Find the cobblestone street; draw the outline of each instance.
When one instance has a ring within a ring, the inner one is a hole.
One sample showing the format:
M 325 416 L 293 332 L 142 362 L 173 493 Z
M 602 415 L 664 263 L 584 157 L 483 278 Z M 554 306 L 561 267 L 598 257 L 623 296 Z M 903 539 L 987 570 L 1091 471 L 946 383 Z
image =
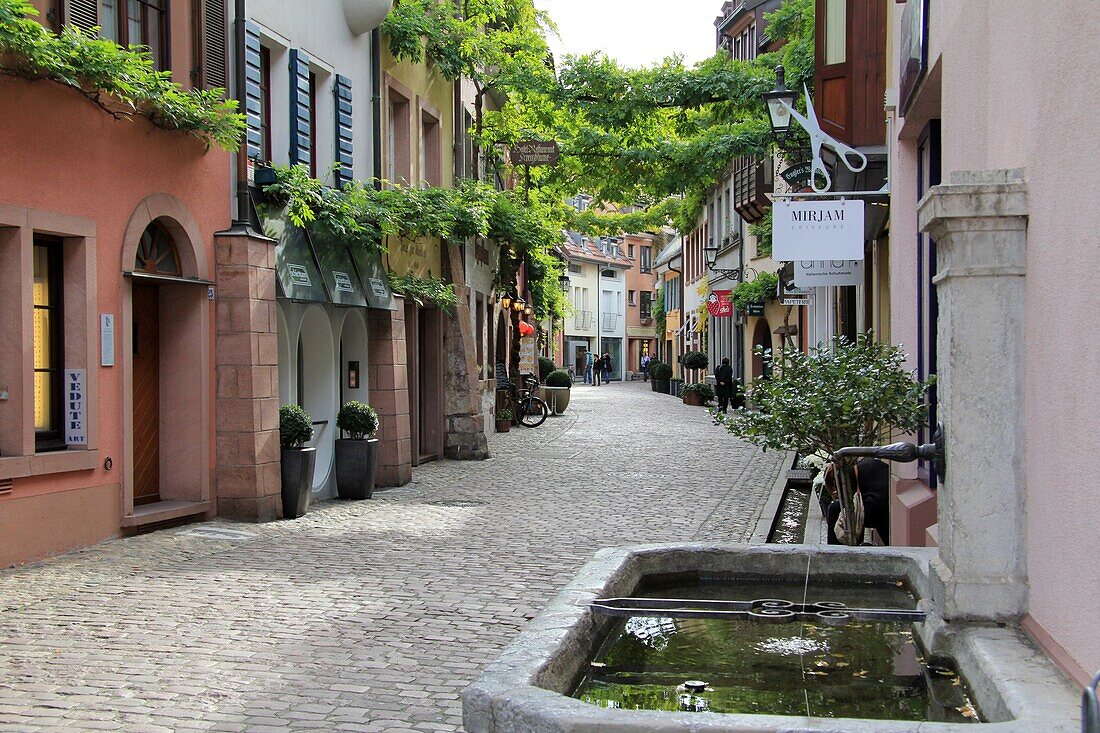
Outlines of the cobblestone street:
M 701 539 L 741 541 L 750 536 L 775 479 L 782 454 L 763 453 L 713 426 L 706 412 L 634 383 L 575 387 L 568 412 L 535 430 L 517 429 L 491 438 L 494 459 L 479 463 L 438 462 L 415 469 L 413 484 L 377 493 L 373 501 L 319 503 L 303 519 L 258 525 L 218 522 L 177 528 L 108 543 L 35 566 L 0 572 L 0 730 L 452 731 L 461 729 L 460 692 L 600 547 L 643 542 Z

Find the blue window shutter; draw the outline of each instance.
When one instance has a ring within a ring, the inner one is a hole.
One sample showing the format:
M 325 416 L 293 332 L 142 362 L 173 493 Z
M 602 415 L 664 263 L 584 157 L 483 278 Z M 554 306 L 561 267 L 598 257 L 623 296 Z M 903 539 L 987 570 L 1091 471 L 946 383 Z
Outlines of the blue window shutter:
M 344 184 L 354 179 L 353 164 L 353 113 L 352 80 L 337 73 L 335 77 L 334 93 L 335 99 L 335 112 L 336 152 L 335 159 L 340 166 L 335 175 L 337 188 L 342 188 Z
M 309 167 L 311 160 L 311 116 L 309 67 L 310 57 L 304 52 L 298 49 L 291 49 L 289 54 L 290 80 L 290 145 L 289 156 L 291 165 L 301 164 Z
M 261 121 L 262 110 L 261 89 L 261 48 L 258 25 L 246 21 L 244 29 L 245 100 L 246 130 L 246 155 L 250 158 L 257 158 L 262 154 Z

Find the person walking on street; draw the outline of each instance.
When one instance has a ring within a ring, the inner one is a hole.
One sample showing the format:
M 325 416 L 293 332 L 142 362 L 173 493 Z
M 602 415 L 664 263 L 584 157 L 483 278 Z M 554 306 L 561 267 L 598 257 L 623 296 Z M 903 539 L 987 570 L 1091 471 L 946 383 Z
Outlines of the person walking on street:
M 640 363 L 641 370 L 643 375 L 643 381 L 648 382 L 649 373 L 650 357 L 648 353 L 642 355 Z
M 590 367 L 592 383 L 593 385 L 597 386 L 601 385 L 602 371 L 602 358 L 596 357 L 590 352 L 588 355 L 591 367 Z
M 729 403 L 733 396 L 733 372 L 729 358 L 723 358 L 721 365 L 715 370 L 716 392 L 718 403 L 717 411 L 726 414 Z
M 586 384 L 593 384 L 593 370 L 594 358 L 592 352 L 588 350 L 585 357 L 584 382 Z
M 610 381 L 611 375 L 611 358 L 609 354 L 605 352 L 602 357 L 601 360 L 603 383 L 606 384 Z

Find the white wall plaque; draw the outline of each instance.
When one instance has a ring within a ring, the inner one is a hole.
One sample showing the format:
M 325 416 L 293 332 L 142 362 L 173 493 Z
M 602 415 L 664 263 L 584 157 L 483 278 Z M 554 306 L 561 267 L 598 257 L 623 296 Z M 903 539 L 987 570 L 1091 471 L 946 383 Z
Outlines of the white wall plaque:
M 115 318 L 114 314 L 101 314 L 101 366 L 115 366 Z
M 789 261 L 821 259 L 864 259 L 864 204 L 863 200 L 839 201 L 792 201 L 776 200 L 773 205 L 773 246 L 772 259 L 779 261 Z
M 800 260 L 794 262 L 794 281 L 797 286 L 803 288 L 822 286 L 849 286 L 862 285 L 864 281 L 864 260 Z
M 86 371 L 82 369 L 66 369 L 64 375 L 64 387 L 63 394 L 65 401 L 64 417 L 65 423 L 65 441 L 67 445 L 87 446 L 86 403 Z

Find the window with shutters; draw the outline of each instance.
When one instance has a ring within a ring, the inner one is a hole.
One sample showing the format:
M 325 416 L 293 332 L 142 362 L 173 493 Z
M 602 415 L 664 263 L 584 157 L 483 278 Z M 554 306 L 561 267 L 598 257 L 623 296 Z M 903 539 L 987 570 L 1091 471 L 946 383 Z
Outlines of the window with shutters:
M 143 46 L 148 48 L 157 69 L 164 70 L 168 69 L 168 0 L 96 0 L 69 0 L 66 16 L 69 22 L 85 30 L 97 25 L 101 27 L 100 35 L 123 46 Z
M 192 5 L 194 64 L 191 74 L 195 86 L 203 89 L 228 88 L 228 69 L 227 0 L 192 0 Z
M 420 135 L 420 181 L 422 185 L 437 187 L 442 184 L 441 163 L 441 144 L 440 123 L 438 118 L 425 109 L 421 109 Z
M 260 45 L 259 54 L 260 65 L 259 76 L 259 111 L 258 122 L 260 138 L 259 160 L 270 161 L 272 157 L 271 116 L 271 58 L 270 49 Z
M 412 180 L 411 135 L 411 100 L 391 85 L 387 90 L 388 94 L 386 124 L 386 179 L 392 183 L 409 184 Z
M 353 144 L 353 102 L 352 83 L 351 79 L 336 73 L 333 87 L 335 120 L 335 158 L 334 162 L 340 164 L 335 174 L 335 180 L 337 188 L 342 188 L 344 184 L 354 179 Z
M 310 112 L 309 117 L 309 168 L 311 177 L 316 178 L 318 171 L 318 136 L 317 132 L 318 110 L 318 81 L 317 74 L 311 71 L 308 75 L 309 94 L 308 95 Z

